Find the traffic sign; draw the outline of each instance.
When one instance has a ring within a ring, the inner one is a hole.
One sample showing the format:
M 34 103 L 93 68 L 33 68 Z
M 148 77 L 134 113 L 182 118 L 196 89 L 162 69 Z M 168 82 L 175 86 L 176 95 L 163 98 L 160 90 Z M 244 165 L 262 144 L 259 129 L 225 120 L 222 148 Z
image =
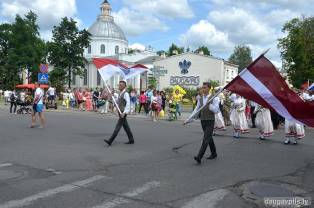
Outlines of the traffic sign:
M 39 73 L 38 76 L 38 82 L 42 84 L 47 84 L 49 80 L 49 75 L 45 73 Z
M 48 64 L 40 64 L 40 72 L 43 73 L 48 73 Z

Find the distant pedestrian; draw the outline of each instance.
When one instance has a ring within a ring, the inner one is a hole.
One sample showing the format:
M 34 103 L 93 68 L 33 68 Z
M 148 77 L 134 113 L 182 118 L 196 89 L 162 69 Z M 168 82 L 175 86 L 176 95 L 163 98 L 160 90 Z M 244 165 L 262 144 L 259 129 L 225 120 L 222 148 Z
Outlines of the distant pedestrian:
M 133 114 L 136 112 L 136 108 L 137 98 L 136 92 L 133 88 L 130 93 L 130 104 L 131 110 L 130 108 L 130 113 Z
M 43 111 L 44 109 L 43 101 L 44 95 L 44 91 L 39 86 L 38 88 L 38 83 L 35 83 L 37 87 L 34 96 L 33 108 L 32 117 L 32 122 L 30 127 L 33 128 L 35 127 L 36 121 L 36 113 L 38 113 L 40 120 L 40 124 L 41 122 L 40 128 L 44 128 L 46 124 L 45 123 L 45 119 Z
M 10 96 L 10 105 L 11 103 L 10 110 L 11 115 L 12 113 L 16 114 L 17 104 L 17 99 L 18 97 L 15 90 L 14 89 Z M 14 106 L 14 110 L 12 111 L 13 106 Z
M 141 93 L 139 97 L 139 109 L 138 113 L 140 113 L 142 108 L 143 107 L 146 114 L 148 114 L 147 101 L 147 96 L 146 96 L 144 91 L 141 91 Z
M 231 113 L 230 115 L 230 119 L 234 129 L 234 138 L 238 139 L 240 133 L 248 133 L 249 131 L 247 120 L 245 113 L 246 103 L 244 99 L 238 95 L 234 94 L 232 95 L 231 96 L 231 100 L 233 100 Z
M 263 107 L 258 104 L 255 104 L 255 110 L 254 114 L 256 114 L 256 126 L 259 130 L 260 136 L 259 138 L 262 140 L 265 140 L 265 138 L 270 137 L 273 133 L 274 130 L 271 118 L 271 114 L 269 109 Z

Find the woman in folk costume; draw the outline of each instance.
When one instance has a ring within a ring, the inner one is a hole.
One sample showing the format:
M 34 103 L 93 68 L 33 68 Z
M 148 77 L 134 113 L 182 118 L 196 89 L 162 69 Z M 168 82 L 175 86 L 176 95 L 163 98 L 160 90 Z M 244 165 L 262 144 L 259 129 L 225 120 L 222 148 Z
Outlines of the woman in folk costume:
M 262 140 L 265 140 L 266 137 L 270 137 L 273 133 L 274 129 L 273 130 L 273 125 L 272 123 L 270 110 L 267 108 L 265 108 L 258 104 L 255 105 L 254 114 L 256 114 L 256 118 L 255 122 L 257 127 L 258 128 L 260 133 L 260 137 L 258 137 Z
M 226 129 L 224 119 L 221 112 L 220 107 L 219 109 L 215 114 L 215 122 L 214 131 L 225 131 Z M 214 106 L 215 105 L 219 106 L 221 102 L 220 98 L 218 96 L 213 99 Z
M 286 138 L 284 142 L 284 144 L 290 144 L 288 143 L 297 144 L 297 139 L 302 139 L 305 135 L 304 127 L 303 124 L 296 123 L 295 121 L 291 121 L 287 119 L 285 119 L 285 130 Z
M 242 98 L 238 95 L 232 94 L 234 95 L 231 95 L 232 104 L 232 108 L 231 112 L 230 117 L 231 122 L 234 128 L 234 138 L 239 138 L 239 134 L 242 133 L 248 133 L 249 131 L 247 120 L 245 114 L 245 110 L 246 104 L 245 99 Z

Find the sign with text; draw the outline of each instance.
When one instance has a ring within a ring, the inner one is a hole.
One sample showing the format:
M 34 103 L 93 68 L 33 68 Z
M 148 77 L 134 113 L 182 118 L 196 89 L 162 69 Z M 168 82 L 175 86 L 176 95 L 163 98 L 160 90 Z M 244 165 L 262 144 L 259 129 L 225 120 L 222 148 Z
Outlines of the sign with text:
M 171 76 L 170 79 L 170 85 L 175 86 L 173 85 L 178 85 L 195 86 L 199 86 L 200 82 L 200 77 L 198 76 Z

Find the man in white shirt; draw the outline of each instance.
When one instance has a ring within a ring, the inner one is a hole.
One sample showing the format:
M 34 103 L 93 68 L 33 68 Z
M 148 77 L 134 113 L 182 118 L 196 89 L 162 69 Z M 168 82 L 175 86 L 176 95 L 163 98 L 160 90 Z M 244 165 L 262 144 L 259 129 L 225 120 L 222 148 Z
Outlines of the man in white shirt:
M 112 135 L 109 140 L 106 140 L 105 138 L 104 142 L 111 146 L 112 143 L 118 134 L 122 126 L 126 132 L 129 140 L 130 141 L 124 144 L 134 144 L 134 139 L 131 130 L 127 121 L 127 114 L 131 113 L 130 112 L 130 96 L 128 92 L 126 90 L 126 86 L 127 86 L 125 81 L 120 81 L 119 84 L 120 95 L 119 95 L 117 103 L 119 108 L 121 112 L 121 115 L 119 112 L 119 119 L 114 131 Z
M 207 82 L 204 82 L 202 88 L 203 92 L 203 96 L 198 99 L 197 105 L 195 109 L 192 114 L 188 120 L 184 122 L 184 125 L 188 123 L 196 117 L 200 118 L 202 127 L 204 134 L 202 145 L 197 156 L 194 157 L 194 160 L 199 164 L 200 164 L 208 146 L 209 146 L 211 151 L 211 155 L 206 158 L 211 160 L 216 158 L 217 156 L 216 147 L 213 139 L 213 135 L 215 120 L 215 113 L 219 113 L 219 103 L 217 102 L 208 102 L 208 100 L 212 98 L 212 96 L 209 92 L 211 88 L 211 84 Z
M 54 89 L 51 85 L 47 91 L 48 98 L 48 102 L 51 102 L 52 105 L 54 105 L 56 93 L 55 91 L 55 87 Z
M 44 128 L 45 126 L 45 120 L 43 112 L 44 105 L 43 104 L 44 91 L 38 85 L 38 83 L 35 83 L 36 87 L 37 86 L 34 96 L 33 110 L 32 117 L 32 123 L 30 127 L 30 128 L 34 128 L 36 123 L 36 113 L 38 113 L 40 120 L 41 124 L 39 128 Z

